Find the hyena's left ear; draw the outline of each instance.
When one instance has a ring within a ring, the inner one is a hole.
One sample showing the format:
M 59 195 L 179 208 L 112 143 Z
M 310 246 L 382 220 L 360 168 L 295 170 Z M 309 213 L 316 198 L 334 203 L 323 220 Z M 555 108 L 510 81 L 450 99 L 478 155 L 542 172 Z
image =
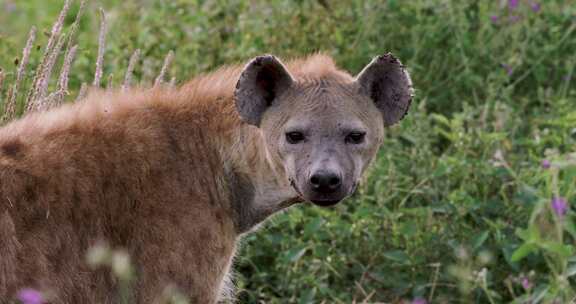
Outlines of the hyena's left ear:
M 389 53 L 384 55 L 376 57 L 357 75 L 356 80 L 360 87 L 362 92 L 371 98 L 382 113 L 385 126 L 393 125 L 404 117 L 409 109 L 413 94 L 412 82 L 408 73 L 399 60 L 395 58 L 392 54 Z
M 282 63 L 275 57 L 271 55 L 258 56 L 246 65 L 240 76 L 234 93 L 236 109 L 240 116 L 245 122 L 256 126 L 260 125 L 262 116 L 269 106 L 273 104 L 276 98 L 292 85 L 294 81 L 292 77 Z

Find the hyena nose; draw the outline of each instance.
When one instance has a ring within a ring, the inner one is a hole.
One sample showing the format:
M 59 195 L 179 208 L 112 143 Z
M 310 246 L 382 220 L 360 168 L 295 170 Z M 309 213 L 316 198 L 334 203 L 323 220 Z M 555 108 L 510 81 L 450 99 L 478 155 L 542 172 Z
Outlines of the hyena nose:
M 325 194 L 332 193 L 339 189 L 341 185 L 341 179 L 339 175 L 333 172 L 325 171 L 319 171 L 315 173 L 310 177 L 310 183 L 314 191 Z

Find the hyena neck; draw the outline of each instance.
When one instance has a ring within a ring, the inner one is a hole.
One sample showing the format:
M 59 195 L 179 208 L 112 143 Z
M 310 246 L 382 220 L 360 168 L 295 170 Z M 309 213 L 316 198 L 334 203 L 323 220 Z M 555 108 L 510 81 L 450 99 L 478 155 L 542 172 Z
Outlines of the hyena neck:
M 283 169 L 276 166 L 266 151 L 263 137 L 259 129 L 243 124 L 232 133 L 230 139 L 233 143 L 228 145 L 226 168 L 226 181 L 229 190 L 235 226 L 239 234 L 252 230 L 270 216 L 301 201 L 298 195 L 291 186 Z

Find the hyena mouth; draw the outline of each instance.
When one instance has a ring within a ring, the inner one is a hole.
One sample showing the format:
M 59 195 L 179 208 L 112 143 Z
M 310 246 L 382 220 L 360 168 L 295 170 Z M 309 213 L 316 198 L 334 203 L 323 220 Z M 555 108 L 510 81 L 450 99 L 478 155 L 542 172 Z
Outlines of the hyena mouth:
M 312 203 L 318 206 L 324 207 L 328 207 L 333 206 L 339 203 L 342 200 L 313 200 Z
M 339 203 L 345 199 L 346 198 L 352 197 L 356 195 L 359 183 L 355 182 L 352 187 L 349 193 L 345 196 L 338 199 L 327 198 L 311 200 L 312 203 L 318 206 L 324 207 L 328 207 L 333 206 Z

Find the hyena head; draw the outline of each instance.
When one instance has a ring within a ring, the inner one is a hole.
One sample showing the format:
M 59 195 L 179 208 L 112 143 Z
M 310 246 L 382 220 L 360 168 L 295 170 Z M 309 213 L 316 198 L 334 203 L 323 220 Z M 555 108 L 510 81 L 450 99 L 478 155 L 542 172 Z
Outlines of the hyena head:
M 273 163 L 283 169 L 290 183 L 302 199 L 321 206 L 334 205 L 354 192 L 364 171 L 375 156 L 383 139 L 384 127 L 398 122 L 407 113 L 413 93 L 410 77 L 399 61 L 388 53 L 377 57 L 354 78 L 342 72 L 334 71 L 321 77 L 293 76 L 278 59 L 271 55 L 257 57 L 246 66 L 241 74 L 235 93 L 236 110 L 244 121 L 260 128 L 265 140 L 265 148 Z

